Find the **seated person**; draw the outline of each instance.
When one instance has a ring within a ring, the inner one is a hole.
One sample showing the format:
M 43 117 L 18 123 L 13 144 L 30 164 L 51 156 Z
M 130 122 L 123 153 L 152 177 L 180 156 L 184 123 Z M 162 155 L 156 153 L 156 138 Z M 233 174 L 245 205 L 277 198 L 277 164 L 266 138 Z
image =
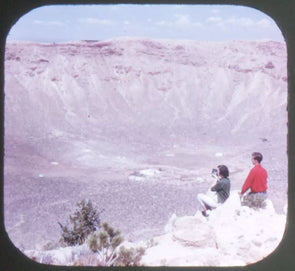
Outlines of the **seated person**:
M 218 168 L 217 166 L 218 170 L 216 177 L 218 181 L 211 187 L 211 191 L 215 192 L 214 197 L 210 196 L 207 194 L 198 194 L 197 197 L 203 209 L 201 213 L 205 216 L 209 216 L 207 210 L 211 210 L 217 208 L 220 204 L 224 203 L 229 196 L 230 192 L 230 181 L 228 177 L 229 176 L 229 172 L 228 168 L 224 165 L 219 165 Z
M 267 197 L 267 179 L 268 175 L 266 170 L 260 164 L 263 158 L 262 154 L 258 152 L 254 152 L 252 155 L 252 163 L 254 166 L 250 171 L 247 177 L 241 190 L 240 195 L 242 199 L 241 203 L 242 205 L 254 208 L 263 208 L 265 205 L 265 200 Z M 249 188 L 250 192 L 243 197 L 243 196 Z

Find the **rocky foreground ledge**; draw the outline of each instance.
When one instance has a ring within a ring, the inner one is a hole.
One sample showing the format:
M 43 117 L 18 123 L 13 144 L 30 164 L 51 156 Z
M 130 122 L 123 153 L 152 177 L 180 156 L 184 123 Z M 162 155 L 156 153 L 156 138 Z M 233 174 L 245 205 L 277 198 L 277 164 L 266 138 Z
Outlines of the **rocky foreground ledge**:
M 229 199 L 221 206 L 210 213 L 209 217 L 204 218 L 199 210 L 194 216 L 177 217 L 175 214 L 171 217 L 165 228 L 165 234 L 152 239 L 135 243 L 123 242 L 124 247 L 141 247 L 145 248 L 145 253 L 141 260 L 141 264 L 145 266 L 242 266 L 259 261 L 266 257 L 270 254 L 277 248 L 283 237 L 286 221 L 286 214 L 277 214 L 274 209 L 271 201 L 267 199 L 267 205 L 265 209 L 255 210 L 245 206 L 241 206 L 238 191 L 233 191 Z M 24 252 L 27 256 L 34 259 L 39 262 L 57 265 L 74 265 L 77 259 L 87 258 L 87 265 L 91 265 L 95 256 L 85 244 L 81 246 L 69 247 L 52 250 L 42 251 L 31 250 Z

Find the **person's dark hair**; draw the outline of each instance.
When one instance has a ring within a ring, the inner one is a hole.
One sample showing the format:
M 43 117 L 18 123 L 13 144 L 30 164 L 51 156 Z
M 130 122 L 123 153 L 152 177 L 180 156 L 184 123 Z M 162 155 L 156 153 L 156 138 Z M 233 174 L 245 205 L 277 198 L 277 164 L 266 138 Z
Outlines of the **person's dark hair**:
M 261 153 L 257 152 L 253 152 L 252 154 L 252 158 L 259 162 L 260 164 L 263 159 L 263 155 Z
M 219 165 L 217 166 L 219 170 L 219 175 L 224 176 L 222 177 L 227 178 L 229 175 L 229 171 L 227 167 L 228 166 L 223 165 Z

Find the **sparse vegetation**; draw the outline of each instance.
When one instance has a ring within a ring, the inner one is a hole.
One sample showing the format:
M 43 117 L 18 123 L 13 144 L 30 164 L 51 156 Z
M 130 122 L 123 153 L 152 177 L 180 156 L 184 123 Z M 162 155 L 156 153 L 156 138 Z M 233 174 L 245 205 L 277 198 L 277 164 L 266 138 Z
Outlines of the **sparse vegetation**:
M 60 223 L 62 231 L 61 243 L 69 246 L 80 245 L 86 242 L 91 251 L 96 254 L 85 255 L 76 259 L 73 265 L 84 265 L 107 266 L 139 266 L 142 255 L 146 252 L 144 248 L 132 248 L 128 249 L 121 245 L 124 240 L 119 230 L 116 230 L 107 223 L 105 222 L 101 224 L 100 216 L 101 212 L 97 212 L 93 207 L 91 200 L 83 200 L 77 204 L 77 208 L 74 215 L 70 215 L 70 220 L 71 226 L 64 226 Z
M 274 67 L 273 63 L 270 61 L 265 65 L 265 68 L 269 69 L 273 69 Z
M 119 256 L 117 260 L 117 266 L 140 266 L 140 261 L 145 252 L 145 249 L 141 247 L 137 248 L 133 248 L 127 249 L 123 246 L 121 248 L 120 246 L 120 251 Z
M 116 230 L 110 226 L 106 223 L 103 223 L 103 228 L 101 231 L 94 233 L 91 234 L 87 242 L 89 247 L 93 252 L 97 252 L 99 260 L 102 266 L 113 266 L 119 256 L 118 251 L 118 247 L 123 241 L 123 239 L 120 234 L 120 231 Z
M 100 266 L 136 266 L 140 265 L 141 258 L 145 251 L 145 248 L 132 248 L 128 249 L 123 246 L 119 246 L 123 243 L 123 238 L 119 230 L 116 230 L 107 223 L 103 223 L 102 228 L 99 232 L 92 233 L 88 239 L 87 243 L 90 249 L 94 252 L 98 254 L 98 260 Z
M 83 244 L 87 237 L 93 232 L 99 229 L 101 225 L 100 214 L 102 212 L 97 212 L 93 207 L 91 200 L 83 200 L 77 204 L 77 208 L 73 216 L 69 217 L 71 225 L 70 227 L 64 226 L 60 223 L 59 224 L 62 230 L 61 242 L 66 244 L 70 246 Z

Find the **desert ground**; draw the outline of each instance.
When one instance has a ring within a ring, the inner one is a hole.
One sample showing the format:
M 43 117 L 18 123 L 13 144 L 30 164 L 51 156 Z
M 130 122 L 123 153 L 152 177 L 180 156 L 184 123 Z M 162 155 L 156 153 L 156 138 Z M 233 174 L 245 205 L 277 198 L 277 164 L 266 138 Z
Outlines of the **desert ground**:
M 237 41 L 220 43 L 158 40 L 116 39 L 109 41 L 85 41 L 63 44 L 7 43 L 5 69 L 5 152 L 4 185 L 5 228 L 13 243 L 20 249 L 40 249 L 59 240 L 61 232 L 58 222 L 65 224 L 75 209 L 76 203 L 88 197 L 101 212 L 101 218 L 120 230 L 127 241 L 138 241 L 162 234 L 165 226 L 172 214 L 179 216 L 192 215 L 200 208 L 195 195 L 208 189 L 214 180 L 211 176 L 211 170 L 221 163 L 229 167 L 232 189 L 240 189 L 251 167 L 251 152 L 260 151 L 265 156 L 262 164 L 268 171 L 268 193 L 277 213 L 282 213 L 287 201 L 287 114 L 286 49 L 283 43 L 262 41 L 258 42 Z

